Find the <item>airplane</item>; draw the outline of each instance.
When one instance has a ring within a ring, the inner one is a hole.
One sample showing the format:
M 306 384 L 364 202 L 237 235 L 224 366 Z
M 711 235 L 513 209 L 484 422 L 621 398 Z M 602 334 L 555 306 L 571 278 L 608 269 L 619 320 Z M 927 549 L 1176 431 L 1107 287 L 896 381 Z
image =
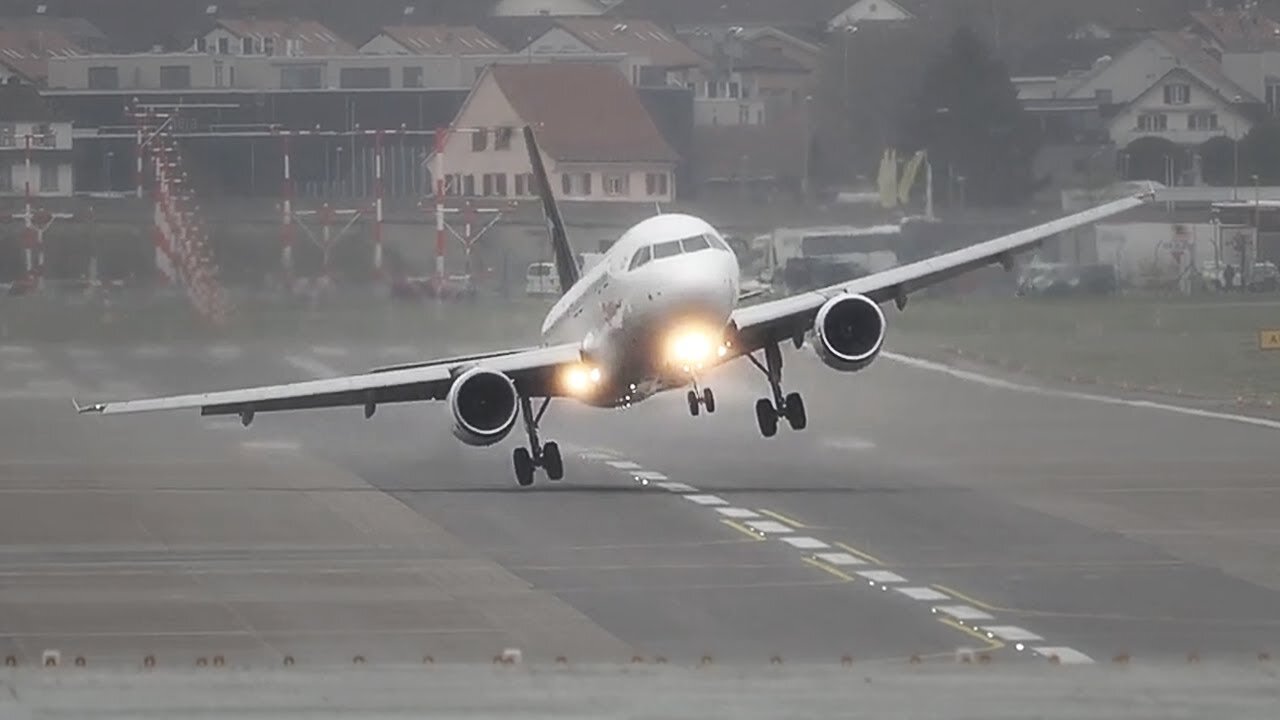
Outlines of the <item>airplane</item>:
M 238 415 L 246 427 L 257 413 L 359 405 L 369 419 L 383 403 L 444 400 L 455 437 L 470 446 L 491 446 L 505 440 L 520 420 L 529 441 L 512 452 L 516 484 L 528 488 L 540 467 L 552 481 L 565 477 L 559 444 L 539 438 L 539 426 L 552 398 L 569 398 L 600 408 L 628 407 L 662 392 L 684 388 L 690 415 L 716 412 L 715 394 L 703 381 L 713 368 L 743 356 L 764 374 L 771 394 L 755 402 L 756 423 L 763 437 L 774 437 L 782 420 L 797 432 L 809 424 L 802 395 L 784 391 L 782 345 L 790 341 L 798 350 L 810 335 L 812 348 L 826 365 L 842 373 L 863 370 L 878 357 L 886 336 L 886 319 L 880 305 L 893 301 L 901 311 L 910 293 L 977 268 L 998 263 L 1011 271 L 1015 253 L 1032 248 L 1051 236 L 1142 205 L 1154 197 L 1152 189 L 985 242 L 820 289 L 751 305 L 740 305 L 739 266 L 733 251 L 713 225 L 693 215 L 661 212 L 627 229 L 598 263 L 582 273 L 576 263 L 532 127 L 525 126 L 523 134 L 549 233 L 562 294 L 544 318 L 540 345 L 377 368 L 361 374 L 278 385 L 147 399 L 76 405 L 77 412 L 105 415 L 196 408 L 203 415 Z

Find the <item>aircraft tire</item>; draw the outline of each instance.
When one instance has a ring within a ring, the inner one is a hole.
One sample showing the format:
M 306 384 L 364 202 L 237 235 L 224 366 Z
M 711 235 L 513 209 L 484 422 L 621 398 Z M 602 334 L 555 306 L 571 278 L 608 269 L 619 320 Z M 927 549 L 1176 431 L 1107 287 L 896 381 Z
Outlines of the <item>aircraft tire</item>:
M 513 453 L 513 461 L 517 483 L 522 487 L 527 487 L 533 484 L 535 468 L 530 454 L 527 448 L 521 447 L 515 449 Z
M 788 422 L 792 429 L 797 431 L 805 429 L 807 425 L 807 416 L 805 407 L 801 394 L 794 392 L 788 395 L 785 400 L 785 414 Z
M 716 408 L 715 397 L 711 388 L 704 388 L 702 394 L 702 399 L 704 407 L 709 414 L 714 413 Z
M 778 422 L 778 415 L 771 402 L 766 398 L 761 398 L 757 400 L 755 407 L 757 420 L 760 431 L 763 436 L 767 438 L 776 435 Z
M 543 466 L 547 473 L 549 479 L 553 481 L 558 481 L 562 479 L 564 475 L 564 470 L 561 453 L 557 443 L 553 441 L 544 444 L 543 449 Z
M 690 414 L 696 418 L 700 412 L 700 405 L 698 395 L 691 389 L 687 394 L 687 401 Z

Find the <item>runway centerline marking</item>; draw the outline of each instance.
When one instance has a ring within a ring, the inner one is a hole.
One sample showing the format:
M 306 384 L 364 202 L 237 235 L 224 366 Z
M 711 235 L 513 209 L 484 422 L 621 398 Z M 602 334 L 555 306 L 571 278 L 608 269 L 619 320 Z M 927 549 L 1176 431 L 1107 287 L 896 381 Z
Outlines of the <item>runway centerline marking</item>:
M 1041 635 L 1020 626 L 999 624 L 991 612 L 1016 612 L 991 606 L 941 585 L 928 586 L 912 585 L 906 577 L 889 569 L 868 569 L 847 573 L 839 567 L 886 564 L 877 557 L 837 540 L 834 545 L 848 552 L 815 552 L 800 557 L 803 562 L 845 583 L 853 583 L 860 580 L 882 591 L 895 590 L 898 596 L 927 605 L 936 620 L 983 642 L 983 651 L 1004 648 L 1008 640 L 1019 651 L 1025 650 L 1027 641 L 1045 641 Z M 667 475 L 643 469 L 640 464 L 626 460 L 605 460 L 606 465 L 625 471 L 637 479 L 662 478 L 663 482 L 654 483 L 656 487 L 679 494 L 696 505 L 713 508 L 720 516 L 720 522 L 754 541 L 774 539 L 799 550 L 830 550 L 832 545 L 818 537 L 794 534 L 797 528 L 807 528 L 804 524 L 784 514 L 762 508 L 754 510 L 730 506 L 728 501 L 717 495 L 705 494 L 685 483 L 667 480 Z M 1094 662 L 1088 655 L 1064 646 L 1039 646 L 1035 651 L 1044 657 L 1056 657 L 1059 661 L 1078 664 Z M 955 598 L 972 603 L 933 605 L 934 601 L 950 601 Z M 755 519 L 762 515 L 775 519 Z M 984 626 L 976 623 L 992 621 Z

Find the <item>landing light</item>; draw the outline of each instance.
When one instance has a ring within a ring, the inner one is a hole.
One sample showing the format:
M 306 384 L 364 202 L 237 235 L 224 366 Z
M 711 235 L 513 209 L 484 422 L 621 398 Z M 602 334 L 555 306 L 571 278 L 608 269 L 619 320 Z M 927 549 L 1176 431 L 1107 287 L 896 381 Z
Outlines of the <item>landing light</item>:
M 706 363 L 716 357 L 724 357 L 724 347 L 716 343 L 716 334 L 704 327 L 694 326 L 687 326 L 676 329 L 669 337 L 666 350 L 667 360 L 672 363 L 684 368 L 688 371 L 694 368 L 700 368 Z
M 564 390 L 570 395 L 579 396 L 587 395 L 593 392 L 602 380 L 602 371 L 597 367 L 581 364 L 568 366 L 563 370 L 561 379 Z

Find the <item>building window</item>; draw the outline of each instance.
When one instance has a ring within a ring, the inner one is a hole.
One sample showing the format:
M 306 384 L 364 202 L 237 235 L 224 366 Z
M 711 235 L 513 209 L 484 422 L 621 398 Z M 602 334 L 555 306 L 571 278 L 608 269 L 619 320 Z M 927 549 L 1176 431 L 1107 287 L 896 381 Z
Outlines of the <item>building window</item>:
M 0 162 L 0 193 L 12 193 L 14 188 L 13 181 L 13 175 L 14 165 Z
M 482 128 L 471 132 L 472 147 L 472 151 L 477 152 L 481 152 L 487 149 L 488 132 L 487 129 Z
M 0 148 L 10 148 L 17 147 L 16 125 L 11 123 L 0 124 Z
M 423 67 L 404 67 L 402 70 L 402 86 L 405 88 L 420 88 L 424 87 L 423 78 Z
M 475 197 L 475 180 L 474 175 L 468 174 L 463 176 L 463 180 L 462 195 L 469 197 Z
M 650 196 L 665 196 L 668 192 L 668 177 L 666 173 L 646 173 L 646 193 Z
M 750 120 L 750 107 L 747 105 L 739 105 L 738 124 L 743 125 L 749 124 Z
M 189 65 L 173 65 L 171 66 L 161 66 L 159 71 L 160 87 L 164 89 L 183 89 L 191 87 L 191 70 Z
M 358 68 L 342 68 L 339 72 L 339 84 L 341 88 L 355 88 L 359 89 L 380 88 L 391 88 L 390 67 L 380 67 Z
M 262 41 L 262 48 L 263 54 L 270 56 L 274 54 L 274 37 L 264 37 Z
M 1164 102 L 1168 105 L 1181 105 L 1190 103 L 1190 85 L 1179 83 L 1173 83 L 1164 86 L 1163 90 L 1164 94 Z
M 280 83 L 282 89 L 319 89 L 322 85 L 322 67 L 318 65 L 287 65 L 280 68 Z
M 500 127 L 495 129 L 494 150 L 509 150 L 513 131 L 511 127 Z
M 95 67 L 89 67 L 87 77 L 89 89 L 119 89 L 119 75 L 118 68 L 114 66 L 97 66 Z
M 1162 132 L 1167 130 L 1167 115 L 1160 113 L 1143 113 L 1138 118 L 1138 130 L 1145 132 Z
M 567 196 L 572 194 L 572 182 L 571 175 L 565 172 L 561 177 L 562 183 L 561 181 L 563 195 Z
M 741 87 L 739 82 L 731 82 L 728 83 L 728 91 L 727 95 L 729 98 L 738 99 L 740 96 Z
M 1201 112 L 1188 115 L 1188 122 L 1187 126 L 1189 130 L 1211 131 L 1218 129 L 1218 117 L 1216 113 Z
M 536 184 L 534 180 L 534 176 L 530 173 L 518 173 L 514 175 L 514 196 L 527 196 L 536 194 Z
M 229 54 L 229 38 L 225 37 L 221 37 L 217 39 L 217 46 L 218 54 L 226 55 Z
M 611 174 L 607 174 L 602 176 L 602 183 L 605 194 L 609 196 L 621 196 L 628 194 L 628 176 L 624 174 L 619 175 Z
M 219 62 L 214 64 L 213 70 L 215 87 L 224 87 L 224 66 Z
M 586 196 L 590 196 L 592 193 L 592 177 L 591 173 L 580 173 L 581 189 L 581 195 Z
M 196 51 L 202 53 L 207 52 L 208 47 L 207 45 L 207 41 L 205 37 L 197 37 L 196 40 Z
M 241 38 L 241 54 L 246 55 L 251 55 L 254 51 L 254 43 L 252 38 L 248 37 Z
M 57 192 L 59 189 L 59 183 L 58 179 L 59 171 L 58 163 L 46 162 L 40 162 L 40 175 L 39 188 L 40 192 Z
M 492 196 L 505 197 L 507 194 L 507 177 L 505 173 L 485 173 L 482 177 L 482 185 L 483 195 L 487 197 Z

